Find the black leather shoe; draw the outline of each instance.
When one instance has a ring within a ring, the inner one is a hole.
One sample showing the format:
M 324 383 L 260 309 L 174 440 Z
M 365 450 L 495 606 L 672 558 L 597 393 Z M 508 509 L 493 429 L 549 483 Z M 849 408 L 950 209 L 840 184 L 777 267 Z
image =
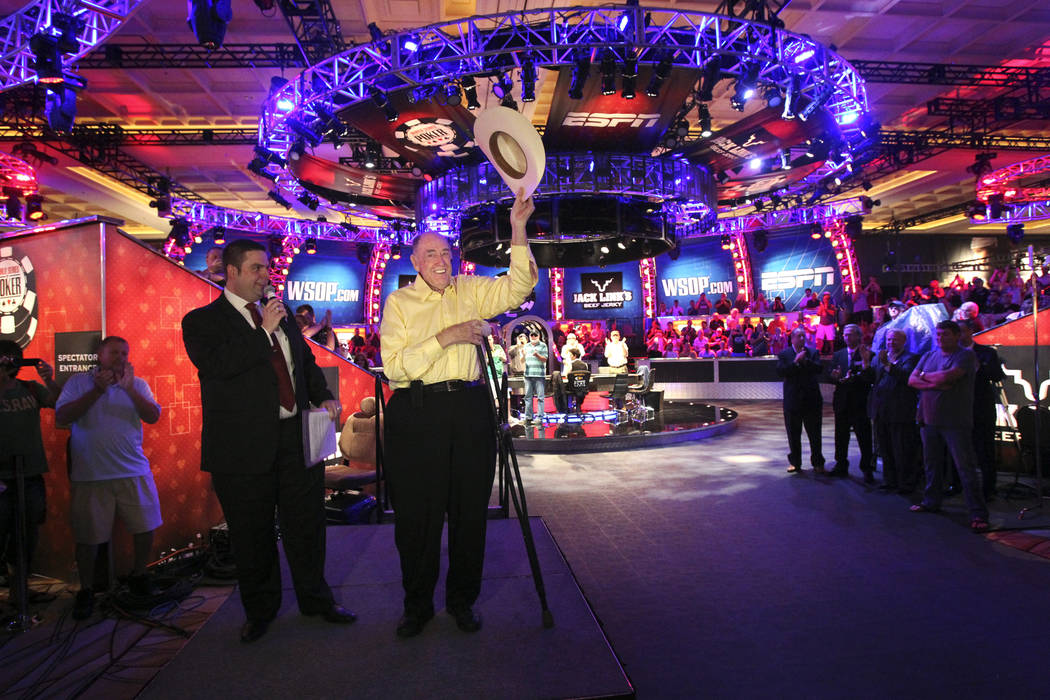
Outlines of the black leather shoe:
M 470 606 L 448 608 L 448 613 L 454 617 L 457 627 L 462 631 L 468 633 L 473 633 L 479 631 L 482 626 L 482 621 L 480 615 L 474 612 Z
M 303 613 L 308 616 L 315 616 L 320 615 L 325 621 L 336 624 L 350 624 L 356 621 L 357 617 L 354 613 L 337 604 L 333 603 L 329 608 Z
M 267 631 L 271 620 L 253 620 L 249 619 L 241 628 L 240 639 L 242 643 L 251 643 L 261 638 Z
M 397 636 L 403 638 L 410 638 L 419 635 L 428 621 L 433 617 L 434 613 L 432 611 L 423 615 L 413 615 L 406 613 L 400 620 L 396 629 Z
M 875 484 L 876 482 L 873 472 L 869 471 L 864 471 L 863 482 L 866 484 Z
M 845 469 L 836 468 L 827 472 L 827 476 L 833 477 L 844 478 L 848 476 L 848 471 Z

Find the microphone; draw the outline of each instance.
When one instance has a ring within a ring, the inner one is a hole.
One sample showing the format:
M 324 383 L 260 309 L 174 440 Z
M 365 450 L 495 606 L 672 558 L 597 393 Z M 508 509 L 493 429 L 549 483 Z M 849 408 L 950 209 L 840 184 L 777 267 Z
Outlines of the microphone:
M 264 306 L 274 297 L 276 293 L 276 288 L 272 285 L 267 285 L 264 289 L 260 304 Z

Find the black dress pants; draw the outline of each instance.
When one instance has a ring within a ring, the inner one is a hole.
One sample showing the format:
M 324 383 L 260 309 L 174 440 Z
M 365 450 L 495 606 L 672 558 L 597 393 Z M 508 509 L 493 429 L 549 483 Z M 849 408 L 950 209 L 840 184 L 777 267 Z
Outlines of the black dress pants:
M 825 462 L 822 452 L 822 403 L 795 409 L 789 409 L 785 406 L 783 412 L 789 448 L 788 463 L 797 467 L 801 466 L 801 430 L 805 428 L 810 447 L 811 463 L 813 467 L 822 467 Z
M 224 512 L 230 532 L 242 603 L 249 620 L 269 620 L 277 616 L 281 603 L 281 584 L 275 525 L 275 508 L 280 526 L 285 556 L 288 562 L 300 611 L 307 614 L 324 611 L 333 604 L 333 596 L 324 576 L 326 544 L 326 516 L 324 506 L 324 468 L 318 464 L 305 469 L 302 448 L 302 425 L 300 415 L 280 421 L 278 451 L 270 470 L 261 474 L 238 474 L 212 473 L 212 483 Z
M 996 491 L 997 471 L 995 445 L 996 418 L 994 412 L 989 413 L 975 413 L 973 428 L 973 444 L 982 477 L 982 493 L 986 501 L 994 496 Z
M 873 470 L 872 453 L 872 438 L 871 421 L 864 410 L 835 410 L 835 470 L 847 471 L 848 467 L 848 453 L 851 431 L 856 435 L 860 453 L 860 470 L 866 473 Z
M 401 561 L 405 613 L 418 616 L 429 614 L 433 609 L 433 594 L 439 576 L 442 531 L 447 513 L 449 566 L 446 581 L 446 607 L 473 606 L 480 593 L 485 544 L 488 505 L 494 477 L 496 445 L 488 390 L 483 385 L 457 391 L 438 393 L 420 393 L 414 406 L 410 390 L 397 390 L 387 405 L 385 435 L 386 474 L 395 515 L 395 538 Z
M 920 470 L 918 458 L 920 453 L 921 441 L 919 430 L 915 423 L 896 423 L 878 419 L 876 425 L 878 436 L 879 452 L 882 457 L 883 471 L 883 483 L 892 488 L 912 490 L 925 480 Z

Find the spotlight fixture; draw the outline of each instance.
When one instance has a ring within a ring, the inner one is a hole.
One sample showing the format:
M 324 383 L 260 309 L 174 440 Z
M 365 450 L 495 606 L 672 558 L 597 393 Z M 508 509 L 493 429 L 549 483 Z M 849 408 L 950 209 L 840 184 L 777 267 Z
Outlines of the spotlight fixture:
M 212 239 L 216 245 L 221 245 L 225 244 L 225 236 L 226 238 L 225 229 L 223 226 L 214 226 L 211 230 Z
M 673 55 L 668 52 L 664 52 L 658 62 L 650 79 L 646 89 L 646 95 L 653 98 L 658 98 L 662 83 L 669 77 L 672 67 Z
M 752 239 L 755 252 L 760 253 L 764 252 L 768 244 L 768 232 L 764 229 L 756 229 L 752 235 Z
M 700 101 L 705 102 L 710 102 L 713 98 L 713 89 L 721 79 L 721 58 L 716 56 L 709 59 L 703 69 L 700 86 L 697 96 Z
M 188 0 L 188 13 L 187 22 L 201 45 L 210 52 L 222 45 L 228 24 L 232 19 L 232 13 L 231 0 Z
M 319 199 L 309 192 L 304 190 L 297 197 L 298 201 L 312 211 L 316 211 L 319 206 Z
M 34 56 L 34 68 L 36 72 L 38 82 L 48 84 L 61 83 L 63 79 L 63 67 L 58 38 L 49 34 L 34 34 L 29 41 L 30 49 Z
M 730 103 L 732 107 L 738 111 L 744 111 L 745 105 L 756 93 L 759 68 L 756 64 L 751 64 L 746 67 L 743 75 L 737 79 L 734 89 L 734 93 L 730 98 Z
M 378 161 L 381 156 L 381 148 L 375 143 L 369 143 L 364 150 L 364 155 L 363 164 L 368 169 L 373 169 L 377 167 Z
M 391 259 L 396 260 L 401 259 L 402 255 L 402 248 L 400 244 L 396 244 L 391 247 Z
M 389 52 L 390 48 L 389 42 L 385 40 L 385 35 L 375 22 L 372 22 L 367 25 L 370 37 L 377 46 L 384 51 Z
M 3 192 L 6 196 L 5 209 L 6 215 L 8 219 L 22 221 L 23 208 L 22 203 L 19 197 L 21 193 L 19 189 L 12 187 L 4 187 Z
M 272 181 L 276 181 L 278 175 L 265 170 L 267 164 L 259 158 L 255 158 L 247 165 L 247 169 L 254 174 Z
M 304 247 L 306 254 L 310 255 L 314 255 L 317 251 L 316 246 L 314 239 L 309 239 L 305 242 Z
M 824 232 L 823 225 L 819 222 L 814 222 L 810 227 L 810 232 L 811 238 L 815 240 L 819 239 L 823 236 Z
M 860 196 L 860 202 L 862 207 L 862 211 L 866 214 L 871 212 L 873 208 L 881 205 L 882 203 L 880 199 L 873 199 L 867 196 Z M 983 205 L 981 208 L 983 213 L 984 208 Z
M 501 73 L 493 83 L 491 88 L 494 95 L 498 98 L 502 100 L 508 95 L 512 93 L 513 86 L 510 76 L 506 73 Z
M 629 51 L 625 57 L 622 70 L 622 86 L 621 97 L 624 99 L 634 99 L 636 95 L 637 67 L 637 59 L 636 55 L 633 51 Z
M 382 109 L 388 122 L 395 122 L 400 115 L 390 102 L 388 97 L 383 91 L 373 85 L 369 90 L 369 94 L 375 105 Z
M 700 104 L 698 108 L 699 127 L 703 138 L 709 138 L 713 134 L 709 109 L 706 104 Z
M 441 92 L 441 103 L 448 106 L 457 106 L 461 103 L 462 98 L 459 86 L 454 82 L 450 82 L 445 85 Z
M 25 200 L 25 218 L 32 221 L 38 221 L 47 218 L 42 208 L 43 198 L 39 193 L 26 195 Z
M 414 53 L 418 51 L 420 47 L 419 39 L 416 35 L 412 35 L 405 38 L 401 46 L 409 53 Z
M 321 127 L 320 132 L 323 137 L 341 134 L 344 130 L 344 126 L 343 122 L 324 106 L 318 105 L 314 109 L 319 121 Z
M 976 154 L 974 163 L 966 168 L 966 171 L 974 175 L 977 180 L 994 169 L 990 161 L 997 157 L 997 154 L 993 152 L 984 152 Z
M 844 230 L 847 235 L 854 239 L 862 235 L 863 229 L 863 218 L 858 215 L 854 215 L 847 218 L 844 225 Z
M 70 133 L 72 130 L 76 116 L 77 106 L 76 107 L 77 91 L 67 85 L 57 84 L 48 87 L 45 99 L 45 116 L 49 127 L 56 132 Z
M 466 98 L 468 110 L 473 111 L 480 108 L 480 104 L 478 100 L 475 79 L 471 76 L 467 76 L 460 79 L 460 85 Z
M 798 114 L 798 118 L 802 121 L 808 120 L 817 110 L 822 108 L 829 100 L 833 93 L 833 87 L 830 85 L 825 85 L 813 100 L 808 103 Z
M 780 153 L 780 162 L 781 170 L 790 170 L 792 166 L 791 161 L 790 153 L 789 149 L 783 149 Z
M 261 146 L 255 146 L 253 151 L 259 159 L 263 160 L 268 165 L 276 165 L 283 168 L 286 164 L 285 159 L 272 151 Z
M 292 205 L 287 199 L 283 197 L 277 189 L 272 189 L 267 194 L 268 197 L 276 203 L 286 209 L 291 209 Z
M 290 129 L 305 140 L 313 148 L 319 146 L 323 139 L 321 135 L 298 119 L 290 118 L 286 120 Z
M 575 100 L 582 99 L 583 95 L 583 88 L 589 75 L 590 67 L 590 54 L 589 50 L 583 49 L 577 49 L 575 53 L 571 79 L 568 94 L 569 98 Z
M 601 95 L 613 95 L 616 91 L 616 63 L 614 55 L 610 49 L 605 49 L 602 53 L 600 66 L 601 78 Z
M 1002 194 L 993 194 L 988 197 L 988 214 L 990 219 L 999 219 L 1003 217 L 1004 213 L 1008 212 L 1009 208 L 1004 203 L 1004 198 Z
M 793 120 L 796 116 L 796 112 L 801 96 L 801 78 L 797 75 L 792 75 L 785 92 L 784 105 L 781 118 L 785 120 Z
M 1015 245 L 1020 243 L 1024 237 L 1024 223 L 1014 223 L 1006 226 L 1006 234 L 1009 240 Z
M 720 241 L 722 250 L 729 250 L 731 246 L 730 238 L 728 234 L 722 234 Z
M 183 246 L 187 246 L 190 241 L 189 235 L 190 227 L 189 223 L 185 219 L 177 218 L 170 221 L 171 230 L 169 236 L 178 245 Z
M 535 87 L 537 80 L 537 73 L 532 55 L 527 55 L 522 59 L 520 76 L 521 84 L 521 100 L 526 103 L 535 101 Z
M 764 100 L 766 101 L 767 107 L 772 108 L 779 107 L 783 102 L 783 96 L 778 87 L 770 86 L 764 90 L 763 95 Z
M 974 220 L 983 220 L 987 218 L 987 211 L 986 206 L 979 201 L 976 201 L 967 207 L 966 212 L 968 217 Z

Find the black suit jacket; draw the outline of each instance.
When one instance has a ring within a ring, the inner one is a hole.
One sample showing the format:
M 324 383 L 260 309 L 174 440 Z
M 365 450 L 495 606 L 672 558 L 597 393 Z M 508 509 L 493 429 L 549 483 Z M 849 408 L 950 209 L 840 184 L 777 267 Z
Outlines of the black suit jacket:
M 818 379 L 824 370 L 817 351 L 807 347 L 805 357 L 799 364 L 795 363 L 796 352 L 790 345 L 777 355 L 777 374 L 784 378 L 783 391 L 784 409 L 790 411 L 819 409 L 823 402 Z
M 277 378 L 270 361 L 271 343 L 265 330 L 253 327 L 222 293 L 214 302 L 190 312 L 182 320 L 183 340 L 188 356 L 197 368 L 200 382 L 203 414 L 202 443 L 202 470 L 219 473 L 263 473 L 271 467 L 277 452 L 279 409 Z M 297 406 L 302 411 L 333 397 L 290 311 L 280 324 L 289 341 L 294 371 L 293 376 Z
M 835 389 L 833 397 L 833 407 L 836 413 L 844 411 L 866 415 L 869 394 L 875 375 L 874 367 L 864 368 L 860 357 L 860 347 L 854 351 L 854 356 L 852 365 L 849 361 L 848 349 L 844 348 L 834 353 L 828 372 L 838 367 L 841 373 L 841 378 L 835 382 Z M 847 372 L 852 374 L 847 378 Z
M 905 351 L 888 369 L 874 359 L 876 365 L 874 386 L 871 392 L 871 399 L 869 407 L 869 415 L 872 419 L 890 423 L 914 423 L 917 409 L 918 391 L 908 386 L 908 380 L 919 360 L 919 356 Z
M 975 376 L 974 391 L 974 409 L 975 419 L 980 418 L 986 423 L 995 421 L 995 405 L 999 400 L 997 383 L 1003 380 L 1005 376 L 1002 367 L 1002 362 L 995 348 L 974 342 L 971 347 L 977 356 L 978 362 L 978 368 Z

